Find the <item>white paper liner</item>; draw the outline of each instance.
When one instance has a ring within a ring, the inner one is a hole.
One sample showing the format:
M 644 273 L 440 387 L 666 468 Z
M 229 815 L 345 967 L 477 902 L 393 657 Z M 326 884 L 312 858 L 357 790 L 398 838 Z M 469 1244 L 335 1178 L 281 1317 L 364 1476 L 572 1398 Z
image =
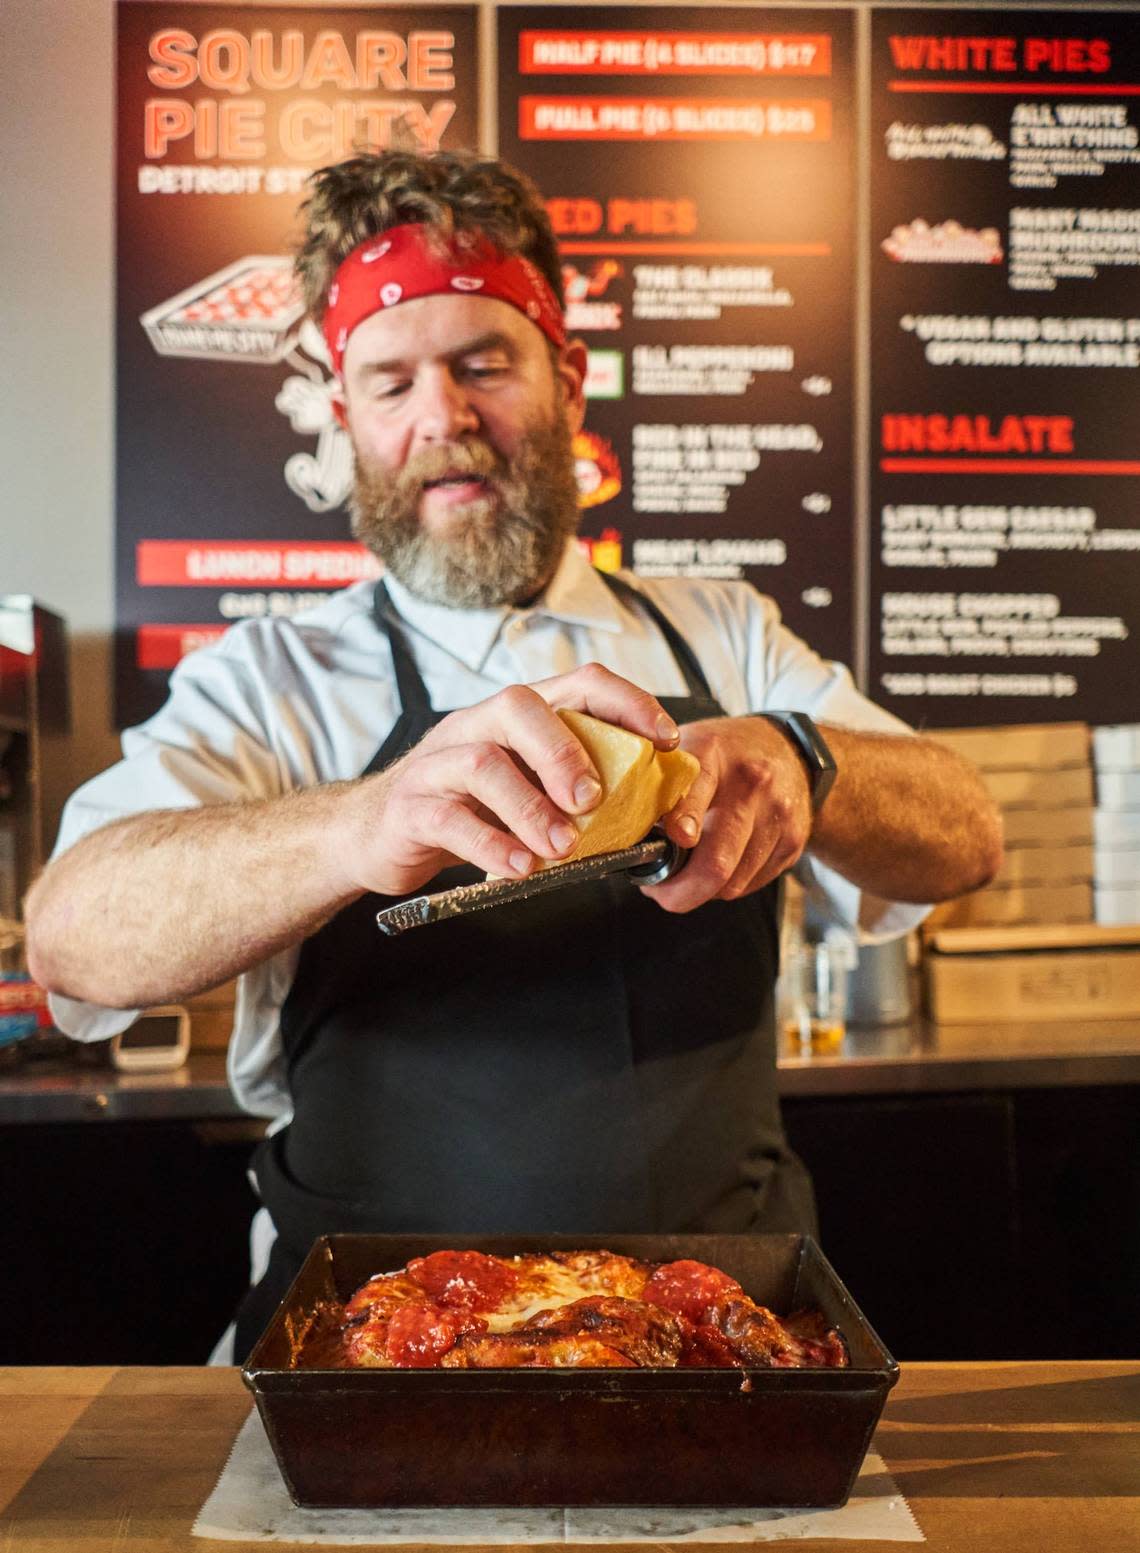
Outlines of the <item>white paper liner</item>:
M 403 1544 L 454 1545 L 783 1541 L 816 1538 L 918 1542 L 926 1540 L 878 1454 L 869 1451 L 846 1506 L 829 1510 L 637 1508 L 600 1509 L 460 1508 L 434 1509 L 304 1509 L 292 1504 L 257 1412 L 253 1410 L 241 1429 L 218 1482 L 193 1525 L 194 1536 L 227 1541 L 281 1541 L 320 1544 L 395 1546 Z

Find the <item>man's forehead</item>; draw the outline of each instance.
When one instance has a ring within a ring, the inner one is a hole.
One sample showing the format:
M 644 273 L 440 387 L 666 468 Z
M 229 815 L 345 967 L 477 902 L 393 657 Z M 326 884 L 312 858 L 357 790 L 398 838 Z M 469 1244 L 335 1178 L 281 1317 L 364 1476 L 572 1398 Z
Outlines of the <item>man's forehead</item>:
M 345 353 L 345 371 L 351 373 L 383 361 L 449 357 L 494 339 L 501 344 L 525 354 L 544 352 L 544 339 L 540 330 L 513 306 L 497 298 L 464 295 L 442 294 L 416 298 L 370 315 L 350 334 Z

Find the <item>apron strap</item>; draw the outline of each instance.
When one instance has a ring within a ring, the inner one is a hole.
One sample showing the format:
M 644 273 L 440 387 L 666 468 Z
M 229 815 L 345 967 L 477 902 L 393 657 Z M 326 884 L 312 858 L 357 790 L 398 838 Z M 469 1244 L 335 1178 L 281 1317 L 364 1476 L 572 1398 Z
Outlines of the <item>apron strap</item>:
M 710 701 L 714 699 L 708 681 L 690 645 L 656 603 L 640 590 L 613 574 L 600 572 L 603 582 L 626 605 L 641 606 L 662 632 L 680 667 L 691 697 Z
M 402 627 L 382 578 L 376 582 L 373 594 L 373 615 L 376 623 L 388 638 L 392 654 L 394 671 L 401 708 L 406 714 L 431 713 L 432 709 L 426 688 L 407 644 Z

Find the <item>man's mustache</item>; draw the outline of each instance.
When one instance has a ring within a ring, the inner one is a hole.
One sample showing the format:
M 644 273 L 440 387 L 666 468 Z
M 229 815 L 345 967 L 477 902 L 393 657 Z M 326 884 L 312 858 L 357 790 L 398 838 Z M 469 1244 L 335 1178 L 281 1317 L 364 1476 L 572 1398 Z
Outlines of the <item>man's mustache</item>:
M 426 485 L 450 475 L 464 475 L 488 479 L 506 474 L 506 461 L 488 442 L 477 439 L 451 444 L 442 444 L 423 449 L 410 457 L 398 476 L 398 489 L 401 494 L 418 495 Z

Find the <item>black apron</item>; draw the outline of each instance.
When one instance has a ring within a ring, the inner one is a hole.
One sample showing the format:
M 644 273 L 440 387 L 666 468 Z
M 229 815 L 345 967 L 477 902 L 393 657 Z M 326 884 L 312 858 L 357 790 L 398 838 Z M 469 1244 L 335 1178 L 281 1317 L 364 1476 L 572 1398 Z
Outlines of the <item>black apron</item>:
M 239 1316 L 236 1349 L 239 1362 L 270 1316 L 316 1237 L 335 1232 L 552 1233 L 815 1231 L 810 1178 L 785 1142 L 775 1088 L 774 984 L 778 966 L 780 882 L 735 902 L 711 902 L 686 915 L 666 913 L 620 875 L 390 937 L 380 935 L 374 916 L 392 898 L 370 894 L 349 905 L 303 943 L 295 979 L 281 1012 L 281 1031 L 294 1112 L 290 1125 L 265 1141 L 254 1160 L 259 1190 L 278 1232 L 267 1273 L 246 1299 Z M 377 584 L 373 611 L 390 644 L 402 714 L 364 774 L 383 769 L 416 744 L 447 713 L 433 709 L 382 583 Z M 692 650 L 653 602 L 618 578 L 600 573 L 626 609 L 646 611 L 667 640 L 686 681 L 688 696 L 657 698 L 678 724 L 723 716 Z M 468 866 L 444 870 L 422 890 L 441 890 L 482 876 Z

